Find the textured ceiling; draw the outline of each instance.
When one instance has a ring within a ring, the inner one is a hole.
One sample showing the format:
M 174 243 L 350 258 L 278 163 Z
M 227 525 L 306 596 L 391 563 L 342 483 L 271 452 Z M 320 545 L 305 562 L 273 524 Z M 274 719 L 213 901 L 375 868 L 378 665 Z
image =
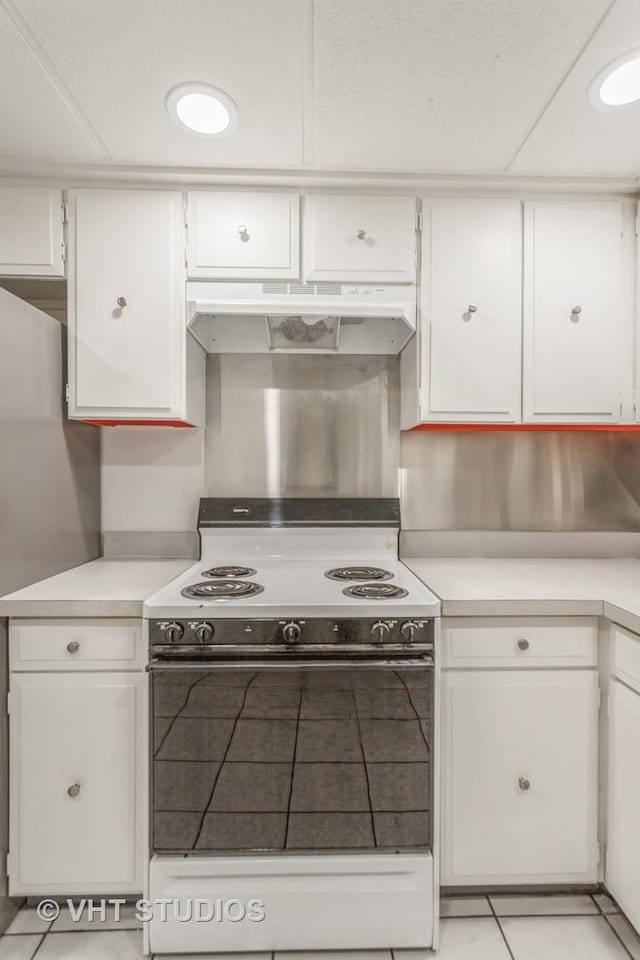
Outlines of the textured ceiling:
M 640 0 L 417 0 L 0 0 L 0 157 L 164 167 L 348 170 L 379 172 L 576 175 L 635 175 L 640 173 L 640 105 L 610 112 L 596 111 L 586 101 L 586 89 L 594 74 L 610 60 L 640 44 Z M 165 113 L 164 98 L 170 87 L 187 80 L 207 81 L 227 91 L 240 105 L 240 126 L 230 137 L 209 141 L 178 130 Z

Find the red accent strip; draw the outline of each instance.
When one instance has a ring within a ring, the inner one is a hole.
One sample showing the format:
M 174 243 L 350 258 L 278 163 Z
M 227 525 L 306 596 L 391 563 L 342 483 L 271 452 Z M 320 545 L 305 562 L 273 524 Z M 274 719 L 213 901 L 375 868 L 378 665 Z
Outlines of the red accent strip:
M 537 423 L 533 424 L 477 423 L 439 423 L 424 423 L 411 428 L 406 432 L 427 431 L 526 431 L 581 431 L 604 432 L 640 432 L 640 424 L 586 424 L 582 423 L 568 424 Z
M 129 426 L 164 426 L 180 428 L 192 428 L 196 426 L 190 423 L 178 420 L 162 420 L 154 419 L 150 420 L 134 419 L 83 419 L 82 422 L 93 425 L 113 427 L 126 425 Z

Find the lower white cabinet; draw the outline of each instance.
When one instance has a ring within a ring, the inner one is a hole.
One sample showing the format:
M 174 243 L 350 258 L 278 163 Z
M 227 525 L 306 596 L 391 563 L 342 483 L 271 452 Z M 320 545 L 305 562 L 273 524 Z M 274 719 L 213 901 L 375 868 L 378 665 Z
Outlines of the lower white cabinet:
M 56 894 L 136 893 L 142 891 L 144 782 L 143 732 L 145 719 L 146 679 L 143 673 L 94 672 L 90 673 L 12 673 L 10 685 L 10 822 L 9 895 Z
M 630 689 L 615 678 L 610 688 L 609 711 L 609 758 L 606 873 L 605 880 L 606 886 L 636 929 L 640 930 L 640 766 L 638 759 L 640 748 L 640 694 Z
M 598 868 L 597 823 L 598 677 L 596 669 L 549 669 L 477 670 L 444 671 L 442 681 L 442 885 L 596 882 Z

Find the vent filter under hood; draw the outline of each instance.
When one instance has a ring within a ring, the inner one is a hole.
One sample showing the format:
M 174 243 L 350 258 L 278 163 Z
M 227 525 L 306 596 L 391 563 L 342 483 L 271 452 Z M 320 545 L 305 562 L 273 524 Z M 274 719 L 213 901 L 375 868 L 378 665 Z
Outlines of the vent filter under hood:
M 262 353 L 267 352 L 369 354 L 395 354 L 401 351 L 415 331 L 416 287 L 407 285 L 392 286 L 286 283 L 241 283 L 195 282 L 188 285 L 188 327 L 208 353 Z

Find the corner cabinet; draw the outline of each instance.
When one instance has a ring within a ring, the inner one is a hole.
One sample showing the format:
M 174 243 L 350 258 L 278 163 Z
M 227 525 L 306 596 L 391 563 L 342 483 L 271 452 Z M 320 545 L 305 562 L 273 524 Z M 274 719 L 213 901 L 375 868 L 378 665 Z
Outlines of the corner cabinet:
M 422 349 L 419 361 L 420 397 L 419 420 L 453 422 L 518 422 L 521 412 L 521 375 L 522 214 L 520 201 L 507 199 L 423 200 L 422 279 L 420 300 Z
M 633 315 L 631 257 L 626 255 L 625 236 L 633 236 L 632 224 L 625 230 L 625 208 L 622 201 L 540 201 L 525 203 L 524 240 L 523 418 L 525 422 L 558 423 L 613 423 L 632 420 L 631 404 Z
M 185 225 L 182 193 L 178 191 L 132 190 L 76 190 L 69 193 L 69 378 L 68 391 L 69 417 L 102 424 L 141 422 L 151 424 L 200 425 L 204 418 L 204 351 L 186 329 Z
M 64 277 L 65 248 L 63 235 L 64 209 L 61 190 L 53 188 L 23 187 L 0 187 L 0 277 Z

